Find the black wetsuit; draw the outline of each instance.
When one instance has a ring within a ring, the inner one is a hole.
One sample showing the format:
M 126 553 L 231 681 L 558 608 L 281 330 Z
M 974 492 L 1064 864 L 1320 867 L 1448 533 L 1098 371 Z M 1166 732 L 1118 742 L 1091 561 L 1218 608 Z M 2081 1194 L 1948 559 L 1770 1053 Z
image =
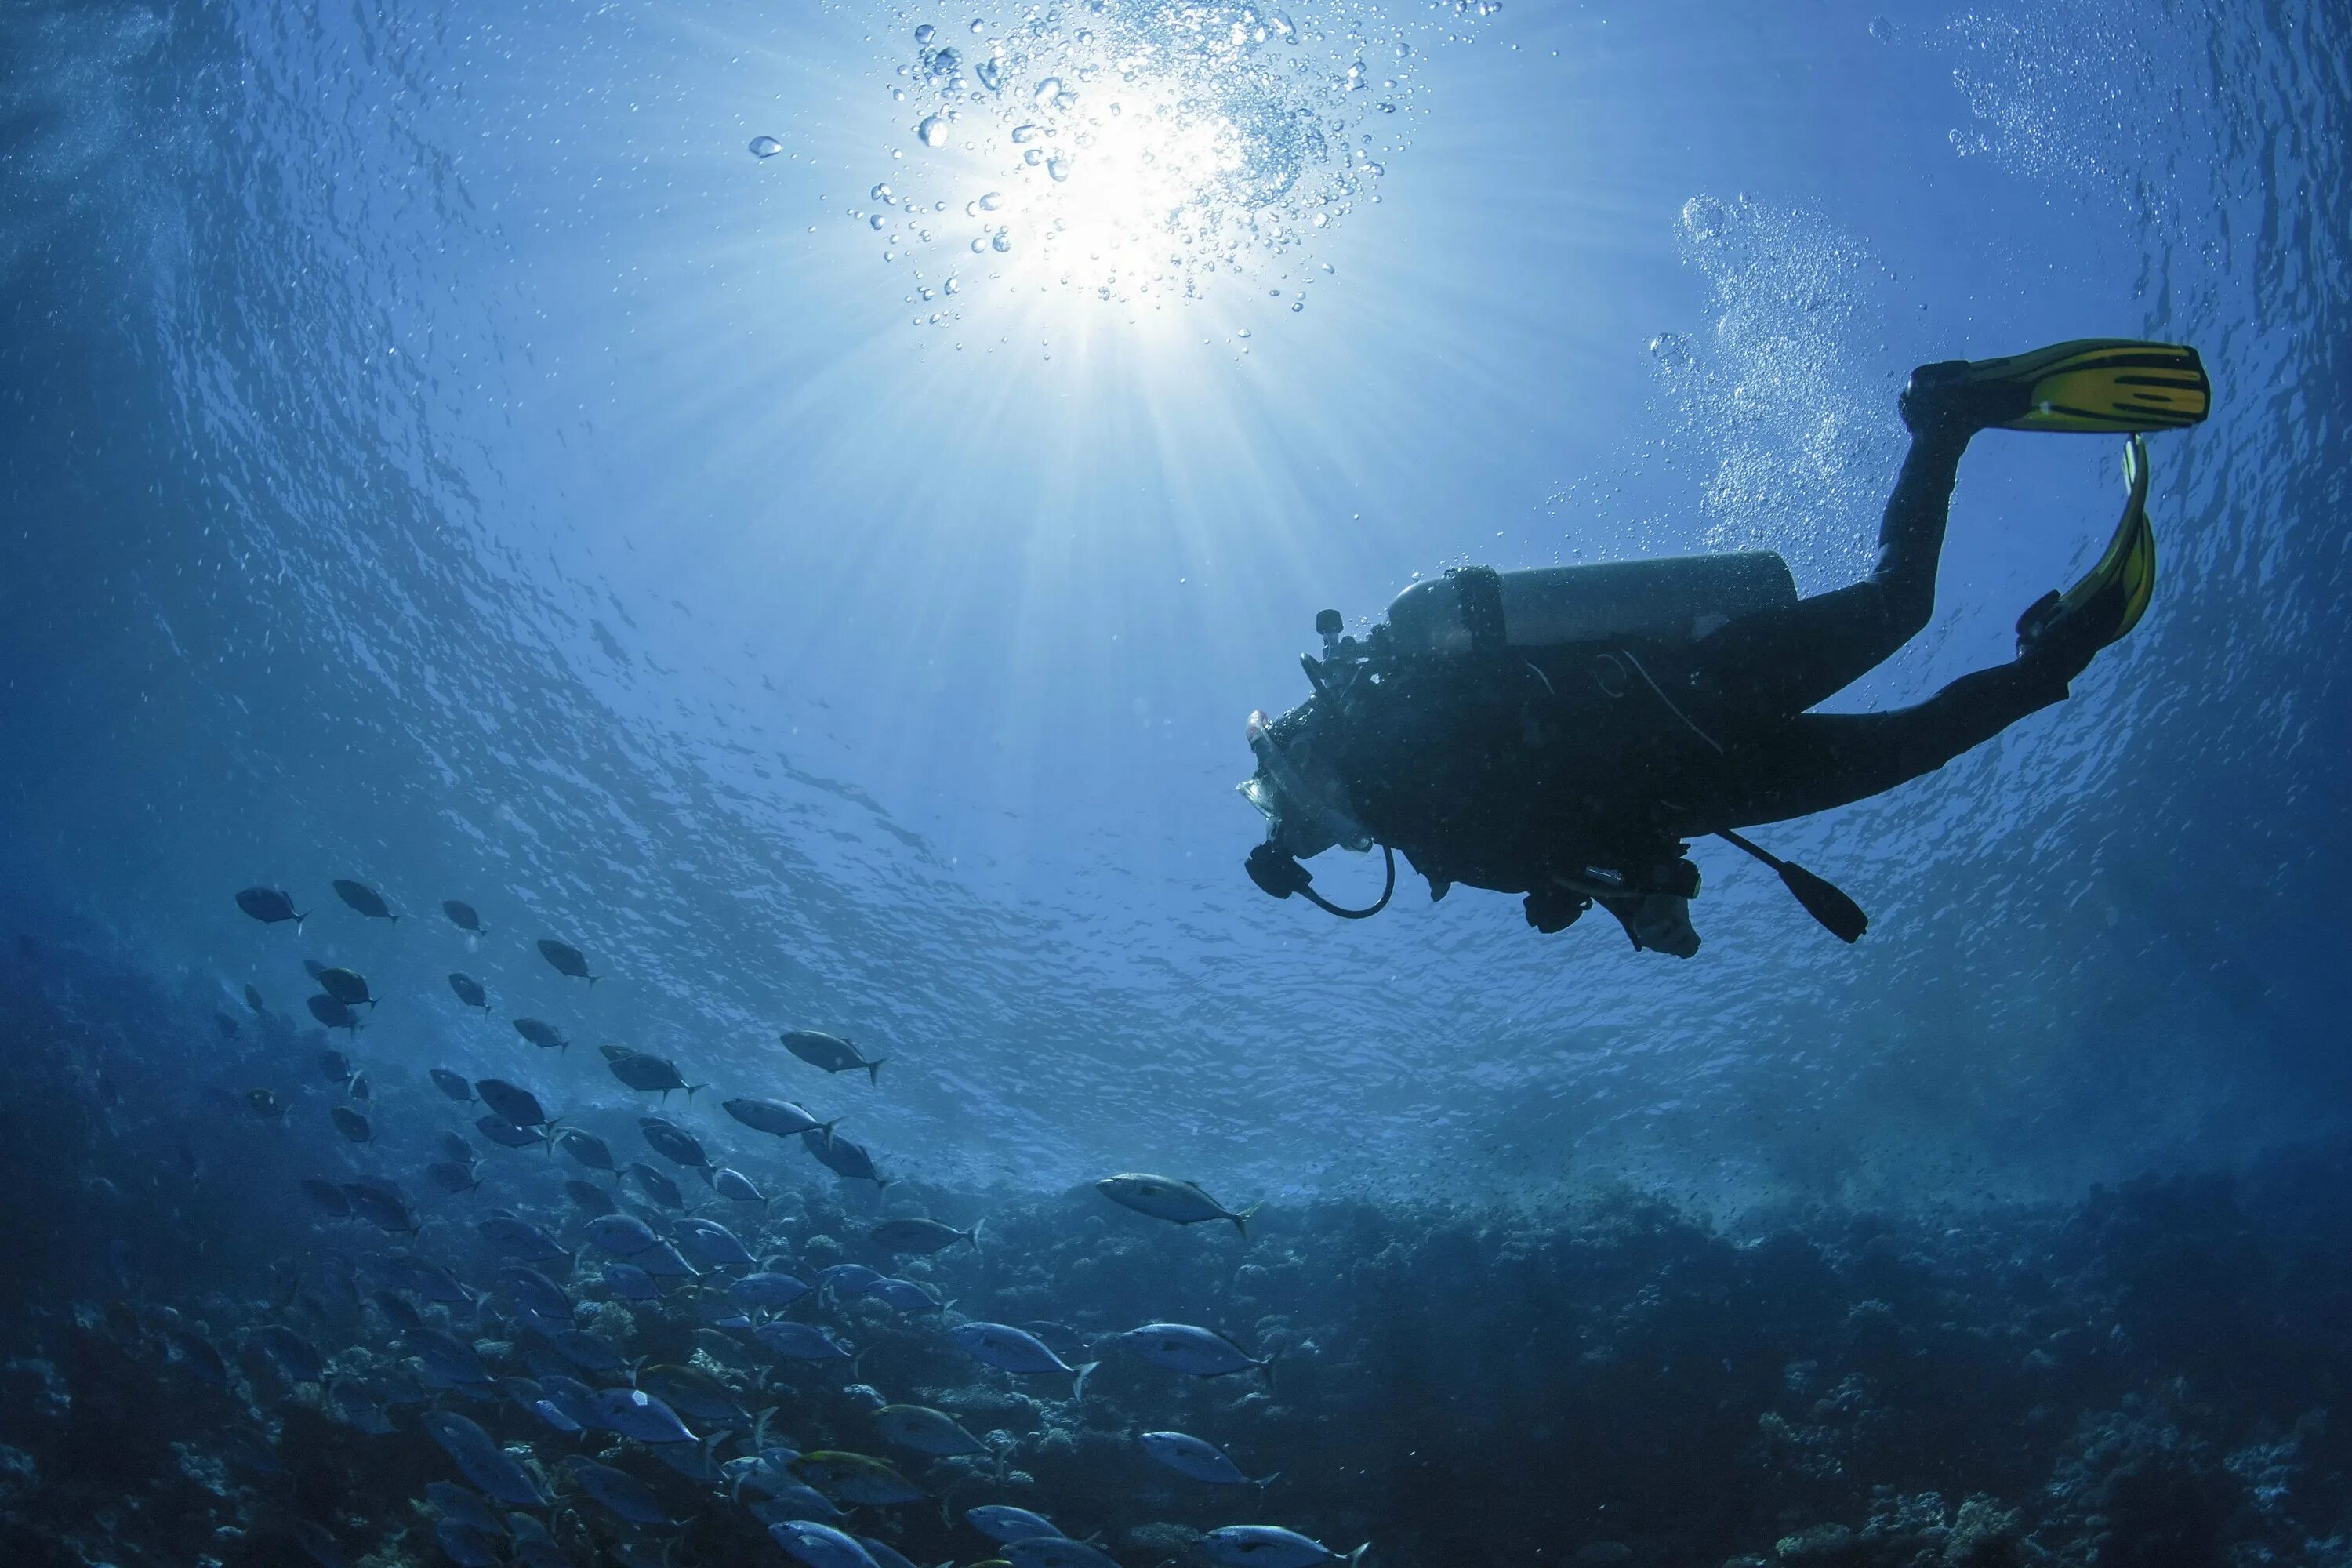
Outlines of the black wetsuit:
M 1866 715 L 1807 713 L 1895 652 L 1929 621 L 1950 496 L 1967 437 L 1931 431 L 1916 438 L 1884 513 L 1877 562 L 1868 577 L 1849 586 L 1738 619 L 1696 643 L 1627 641 L 1500 652 L 1392 671 L 1376 698 L 1320 741 L 1323 755 L 1370 836 L 1399 849 L 1440 890 L 1452 882 L 1530 894 L 1528 919 L 1549 929 L 1572 917 L 1583 893 L 1613 884 L 1688 897 L 1696 880 L 1682 858 L 1686 840 L 1717 831 L 1803 816 L 1873 795 L 1933 770 L 2064 695 L 2082 659 L 2030 657 L 1964 677 L 1914 707 Z
M 1727 753 L 1717 764 L 1660 789 L 1685 807 L 1679 816 L 1685 837 L 1809 815 L 1879 794 L 1937 768 L 2030 714 L 2066 698 L 2069 680 L 2081 670 L 2050 658 L 2021 658 L 1961 677 L 1922 702 L 1900 710 L 1864 714 L 1807 713 L 1885 659 L 1926 626 L 1933 613 L 1938 561 L 1964 437 L 1924 437 L 1915 441 L 1883 515 L 1878 557 L 1871 574 L 1854 584 L 1738 620 L 1691 648 L 1692 718 L 1719 726 Z

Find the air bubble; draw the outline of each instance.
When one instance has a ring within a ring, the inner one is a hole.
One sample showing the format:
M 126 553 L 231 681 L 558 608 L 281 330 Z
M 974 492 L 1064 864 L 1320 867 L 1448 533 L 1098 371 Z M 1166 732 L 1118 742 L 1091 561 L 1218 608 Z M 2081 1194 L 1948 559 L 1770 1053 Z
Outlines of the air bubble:
M 935 149 L 945 145 L 949 133 L 948 122 L 941 116 L 934 114 L 925 118 L 918 127 L 918 134 L 927 145 Z
M 1716 242 L 1724 238 L 1733 226 L 1734 218 L 1731 211 L 1723 202 L 1712 197 L 1700 195 L 1689 198 L 1683 206 L 1680 216 L 1685 232 L 1694 240 L 1703 243 Z
M 782 151 L 782 143 L 772 136 L 762 135 L 752 139 L 749 144 L 749 151 L 758 158 L 764 159 L 776 155 Z

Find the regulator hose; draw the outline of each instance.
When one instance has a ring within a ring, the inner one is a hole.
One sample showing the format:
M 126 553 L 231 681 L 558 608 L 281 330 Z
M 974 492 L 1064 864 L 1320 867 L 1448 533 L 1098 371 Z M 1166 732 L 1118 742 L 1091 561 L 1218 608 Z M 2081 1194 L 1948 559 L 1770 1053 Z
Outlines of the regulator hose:
M 1317 893 L 1302 880 L 1297 890 L 1318 907 L 1336 917 L 1349 920 L 1367 919 L 1381 912 L 1390 901 L 1396 882 L 1393 849 L 1384 843 L 1382 847 L 1385 864 L 1385 880 L 1382 893 L 1374 904 L 1363 910 L 1350 910 L 1334 904 Z

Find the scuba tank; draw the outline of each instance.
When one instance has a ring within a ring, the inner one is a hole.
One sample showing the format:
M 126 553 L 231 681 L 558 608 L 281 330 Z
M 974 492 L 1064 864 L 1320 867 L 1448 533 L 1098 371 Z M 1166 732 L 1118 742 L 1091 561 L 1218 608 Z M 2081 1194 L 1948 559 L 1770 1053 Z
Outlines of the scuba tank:
M 1495 573 L 1479 568 L 1454 571 L 1407 588 L 1388 607 L 1389 645 L 1398 657 L 1445 657 L 1486 650 L 1528 649 L 1588 642 L 1629 639 L 1696 642 L 1742 616 L 1797 602 L 1790 569 L 1777 552 L 1759 551 Z

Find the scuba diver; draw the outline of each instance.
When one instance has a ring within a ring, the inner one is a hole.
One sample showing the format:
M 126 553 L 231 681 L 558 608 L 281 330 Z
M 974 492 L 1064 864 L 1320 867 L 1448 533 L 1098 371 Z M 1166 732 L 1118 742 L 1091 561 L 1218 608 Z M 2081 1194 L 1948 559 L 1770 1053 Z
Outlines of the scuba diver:
M 2199 355 L 2189 347 L 2105 339 L 2076 341 L 2011 358 L 1928 364 L 1913 373 L 1898 405 L 1913 441 L 1884 513 L 1876 564 L 1862 582 L 1801 600 L 1780 555 L 1759 552 L 1510 572 L 1467 566 L 1405 590 L 1363 639 L 1343 635 L 1337 610 L 1318 616 L 1323 657 L 1301 656 L 1315 695 L 1278 720 L 1253 712 L 1247 732 L 1258 766 L 1239 789 L 1267 819 L 1268 834 L 1245 862 L 1251 879 L 1276 899 L 1297 893 L 1335 915 L 1364 919 L 1388 904 L 1400 851 L 1441 900 L 1455 883 L 1524 896 L 1527 921 L 1541 932 L 1560 931 L 1597 903 L 1619 920 L 1635 946 L 1689 958 L 1700 946 L 1687 908 L 1700 888 L 1688 841 L 1717 835 L 1770 865 L 1817 921 L 1851 943 L 1868 919 L 1843 891 L 1748 841 L 1738 829 L 1811 815 L 1880 794 L 1936 769 L 2067 694 L 2094 656 L 2136 626 L 2153 592 L 2156 547 L 2144 509 L 2150 473 L 2142 432 L 2190 426 L 2207 416 L 2211 393 Z M 1891 712 L 1811 713 L 1927 626 L 1958 462 L 1973 435 L 1992 428 L 2126 434 L 2125 510 L 2105 552 L 2079 584 L 2035 602 L 2019 620 L 2014 660 L 1962 677 L 1919 704 Z M 1315 891 L 1303 860 L 1336 845 L 1360 851 L 1380 845 L 1387 884 L 1370 909 L 1341 909 Z

